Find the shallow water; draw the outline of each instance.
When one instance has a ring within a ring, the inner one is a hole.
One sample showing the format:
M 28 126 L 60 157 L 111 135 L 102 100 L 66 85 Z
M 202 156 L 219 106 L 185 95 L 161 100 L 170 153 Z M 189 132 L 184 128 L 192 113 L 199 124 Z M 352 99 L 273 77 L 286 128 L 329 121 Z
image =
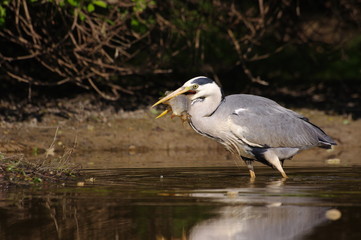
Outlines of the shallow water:
M 47 185 L 29 188 L 9 187 L 2 186 L 0 192 L 0 239 L 197 239 L 361 239 L 361 167 L 341 167 L 295 168 L 287 169 L 290 179 L 282 180 L 271 168 L 257 168 L 258 177 L 253 182 L 238 167 L 228 167 L 202 168 L 185 168 L 89 169 L 84 171 L 84 175 L 87 180 L 82 187 L 77 181 L 66 182 L 64 186 L 56 185 Z M 329 216 L 331 208 L 336 214 Z

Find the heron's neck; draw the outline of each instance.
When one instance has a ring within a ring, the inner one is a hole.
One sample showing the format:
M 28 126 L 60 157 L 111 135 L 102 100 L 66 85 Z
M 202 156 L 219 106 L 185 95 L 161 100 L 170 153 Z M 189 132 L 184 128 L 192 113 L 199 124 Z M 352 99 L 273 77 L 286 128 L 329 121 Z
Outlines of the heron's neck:
M 222 100 L 222 94 L 220 93 L 218 94 L 213 94 L 213 95 L 202 98 L 198 98 L 191 101 L 191 104 L 189 109 L 189 113 L 192 118 L 199 118 L 208 117 L 212 115 L 216 110 L 220 104 Z

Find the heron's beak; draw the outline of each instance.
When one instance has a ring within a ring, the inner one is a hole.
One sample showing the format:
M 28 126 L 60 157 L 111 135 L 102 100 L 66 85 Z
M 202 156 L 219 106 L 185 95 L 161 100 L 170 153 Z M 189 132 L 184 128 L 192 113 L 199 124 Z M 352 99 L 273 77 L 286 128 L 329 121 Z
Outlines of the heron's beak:
M 166 102 L 175 97 L 182 94 L 187 92 L 191 90 L 191 87 L 182 87 L 178 89 L 169 94 L 163 98 L 161 99 L 152 106 L 153 107 L 154 107 L 162 103 Z
M 168 109 L 167 109 L 164 111 L 156 117 L 156 119 L 160 118 L 167 114 L 167 113 L 171 111 Z

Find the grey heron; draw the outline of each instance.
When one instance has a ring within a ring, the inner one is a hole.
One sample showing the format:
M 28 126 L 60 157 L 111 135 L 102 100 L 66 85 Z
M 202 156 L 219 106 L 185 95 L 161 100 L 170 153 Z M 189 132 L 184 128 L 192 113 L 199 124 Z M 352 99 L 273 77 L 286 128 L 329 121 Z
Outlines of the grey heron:
M 289 159 L 301 151 L 312 147 L 319 147 L 329 149 L 332 145 L 336 145 L 335 141 L 330 137 L 320 128 L 312 123 L 305 117 L 289 109 L 283 107 L 272 100 L 260 96 L 245 94 L 239 94 L 224 96 L 219 86 L 211 79 L 203 76 L 199 76 L 186 81 L 183 86 L 170 93 L 155 103 L 152 107 L 165 102 L 169 104 L 169 101 L 180 95 L 186 95 L 188 102 L 185 110 L 189 115 L 188 121 L 190 125 L 197 133 L 215 140 L 223 145 L 230 151 L 240 156 L 247 165 L 251 178 L 255 178 L 253 162 L 257 161 L 276 169 L 286 178 L 288 177 L 283 169 L 283 164 L 284 160 Z

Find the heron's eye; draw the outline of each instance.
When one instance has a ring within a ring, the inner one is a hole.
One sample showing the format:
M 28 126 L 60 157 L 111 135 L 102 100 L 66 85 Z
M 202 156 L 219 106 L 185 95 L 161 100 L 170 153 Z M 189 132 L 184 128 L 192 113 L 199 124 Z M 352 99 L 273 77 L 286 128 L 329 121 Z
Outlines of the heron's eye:
M 200 86 L 198 84 L 194 84 L 193 87 L 193 89 L 196 89 Z

